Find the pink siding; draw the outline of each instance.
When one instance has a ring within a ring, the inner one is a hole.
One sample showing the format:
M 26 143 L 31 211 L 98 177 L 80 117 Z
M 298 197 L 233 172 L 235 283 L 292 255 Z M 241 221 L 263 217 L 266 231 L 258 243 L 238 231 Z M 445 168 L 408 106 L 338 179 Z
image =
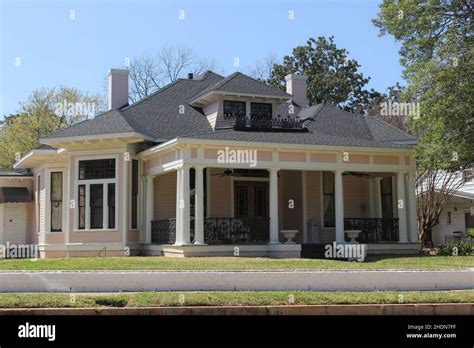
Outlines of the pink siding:
M 227 176 L 221 177 L 217 175 L 213 176 L 211 175 L 218 173 L 222 173 L 223 169 L 211 168 L 210 171 L 211 174 L 210 178 L 210 217 L 230 217 L 233 215 L 231 201 L 231 177 Z
M 73 232 L 70 237 L 71 239 L 71 243 L 120 243 L 123 241 L 123 237 L 122 233 L 118 232 L 119 231 L 106 232 L 93 231 L 89 232 L 84 232 Z
M 65 242 L 65 234 L 61 232 L 52 232 L 47 234 L 47 243 L 50 244 L 64 244 Z
M 136 230 L 130 230 L 128 236 L 128 242 L 140 242 L 140 231 Z
M 399 156 L 379 155 L 375 155 L 374 158 L 374 164 L 389 165 L 398 165 L 399 163 Z
M 34 201 L 31 203 L 27 203 L 26 206 L 26 231 L 27 235 L 26 242 L 32 244 L 37 243 L 36 225 L 35 216 L 35 203 Z
M 349 154 L 348 163 L 365 164 L 369 164 L 370 160 L 370 159 L 369 155 Z
M 369 184 L 368 179 L 366 179 L 350 175 L 344 175 L 343 178 L 344 211 L 344 217 L 359 217 L 363 218 L 365 217 L 369 218 Z
M 328 153 L 311 153 L 310 156 L 310 161 L 313 162 L 332 163 L 336 163 L 337 161 L 337 159 L 336 154 Z
M 259 151 L 261 150 L 257 151 L 257 160 L 260 161 L 272 161 L 273 157 L 273 155 L 271 151 Z
M 279 159 L 280 161 L 297 162 L 306 162 L 306 153 L 292 152 L 280 152 L 279 155 Z
M 165 174 L 157 176 L 154 180 L 154 220 L 160 220 L 174 218 L 176 217 L 176 180 L 177 182 L 176 171 Z
M 46 193 L 45 182 L 45 168 L 35 175 L 35 192 L 38 192 L 36 187 L 38 180 L 38 175 L 40 175 L 40 182 L 39 205 L 39 229 L 37 229 L 38 237 L 38 244 L 45 244 L 45 221 L 46 223 L 45 206 Z
M 210 124 L 213 128 L 215 127 L 218 113 L 220 104 L 220 101 L 217 101 L 203 107 L 203 111 L 207 118 Z

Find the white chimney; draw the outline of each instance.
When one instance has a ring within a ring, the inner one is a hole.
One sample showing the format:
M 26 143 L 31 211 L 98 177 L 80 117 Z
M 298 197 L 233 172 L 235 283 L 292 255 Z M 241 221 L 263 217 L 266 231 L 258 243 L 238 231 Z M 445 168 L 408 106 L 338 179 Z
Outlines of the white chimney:
M 108 80 L 108 110 L 117 109 L 124 106 L 128 104 L 128 83 L 129 71 L 122 69 L 110 69 L 107 76 Z
M 286 92 L 293 96 L 293 101 L 299 106 L 303 108 L 307 106 L 307 85 L 306 83 L 307 77 L 303 75 L 290 74 L 285 76 L 286 86 Z

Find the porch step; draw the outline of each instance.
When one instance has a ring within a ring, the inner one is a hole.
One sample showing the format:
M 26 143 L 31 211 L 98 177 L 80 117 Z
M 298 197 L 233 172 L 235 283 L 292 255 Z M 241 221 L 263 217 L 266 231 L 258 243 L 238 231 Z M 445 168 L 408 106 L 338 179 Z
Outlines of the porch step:
M 301 247 L 301 258 L 320 259 L 325 259 L 324 253 L 325 249 L 325 244 L 302 244 Z

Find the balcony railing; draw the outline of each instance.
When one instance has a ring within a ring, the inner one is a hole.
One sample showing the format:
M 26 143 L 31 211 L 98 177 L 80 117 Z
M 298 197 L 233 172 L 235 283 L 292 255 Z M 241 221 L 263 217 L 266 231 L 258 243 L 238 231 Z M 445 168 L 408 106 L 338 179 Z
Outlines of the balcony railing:
M 264 218 L 259 217 L 255 218 L 206 218 L 204 224 L 204 235 L 205 243 L 209 245 L 228 244 L 250 244 L 267 243 L 269 240 L 269 218 Z
M 235 119 L 234 130 L 261 131 L 288 131 L 305 132 L 308 130 L 304 125 L 304 120 L 302 120 L 298 117 L 283 117 L 279 115 L 276 117 L 257 115 L 251 115 L 248 117 L 243 114 L 227 113 L 223 115 L 225 120 Z
M 204 218 L 204 237 L 205 243 L 209 245 L 230 244 L 250 244 L 267 243 L 269 240 L 269 218 Z M 152 244 L 174 244 L 176 239 L 176 219 L 169 219 L 167 220 L 159 220 L 151 222 L 152 230 Z M 191 218 L 190 230 L 191 242 L 194 242 L 194 220 Z
M 176 219 L 168 219 L 162 220 L 151 221 L 152 238 L 152 244 L 174 244 L 176 239 Z
M 399 238 L 398 219 L 394 218 L 344 218 L 344 230 L 361 230 L 362 232 L 356 240 L 361 243 L 369 243 L 392 242 L 398 242 Z

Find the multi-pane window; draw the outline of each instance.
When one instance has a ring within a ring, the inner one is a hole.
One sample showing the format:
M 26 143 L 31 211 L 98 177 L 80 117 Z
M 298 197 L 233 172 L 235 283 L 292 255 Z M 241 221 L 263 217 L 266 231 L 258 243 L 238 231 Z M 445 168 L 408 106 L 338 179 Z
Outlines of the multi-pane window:
M 228 118 L 238 116 L 242 116 L 246 115 L 246 103 L 241 101 L 224 101 L 224 117 Z
M 116 158 L 107 158 L 109 159 L 85 160 L 80 160 L 78 164 L 78 223 L 77 225 L 78 229 L 116 229 Z
M 131 197 L 131 226 L 132 230 L 137 228 L 138 212 L 138 186 L 139 181 L 138 172 L 138 161 L 136 160 L 132 160 L 132 174 Z
M 382 218 L 393 218 L 393 205 L 392 182 L 392 178 L 390 177 L 385 177 L 380 181 L 381 187 Z
M 78 228 L 81 229 L 85 229 L 85 220 L 86 208 L 85 210 L 86 204 L 86 186 L 84 185 L 79 185 L 78 188 L 78 209 L 79 213 L 78 218 L 79 219 L 78 224 Z
M 90 198 L 89 202 L 90 210 L 90 229 L 103 229 L 103 190 L 104 184 L 90 184 Z
M 108 201 L 107 199 L 108 205 L 108 228 L 111 229 L 115 228 L 115 184 L 113 183 L 109 183 L 108 186 Z
M 335 190 L 334 173 L 325 171 L 323 174 L 323 196 L 324 218 L 324 227 L 335 227 Z
M 250 105 L 250 114 L 252 118 L 265 119 L 271 119 L 272 117 L 272 104 L 268 103 L 253 103 L 253 101 Z
M 63 180 L 63 172 L 51 172 L 51 189 L 50 193 L 51 219 L 51 232 L 58 232 L 62 231 L 62 212 Z
M 100 159 L 96 160 L 79 161 L 79 180 L 105 179 L 110 178 L 115 178 L 115 159 Z

